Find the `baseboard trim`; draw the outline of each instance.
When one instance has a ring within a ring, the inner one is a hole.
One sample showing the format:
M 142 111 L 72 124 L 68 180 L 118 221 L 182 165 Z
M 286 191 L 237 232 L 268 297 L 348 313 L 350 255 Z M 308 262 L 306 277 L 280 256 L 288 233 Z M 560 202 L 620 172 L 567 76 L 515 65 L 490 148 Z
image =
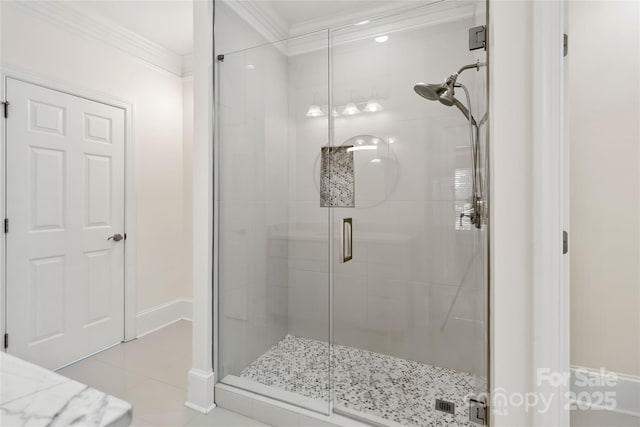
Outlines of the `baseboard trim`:
M 214 399 L 214 394 L 215 376 L 213 371 L 206 372 L 198 369 L 192 368 L 188 374 L 188 397 L 185 406 L 204 414 L 211 412 L 216 406 Z
M 188 401 L 184 403 L 185 407 L 204 414 L 207 414 L 217 407 L 215 403 L 211 405 L 211 406 L 207 408 L 201 407 L 189 401 Z
M 598 370 L 576 366 L 571 367 L 571 378 L 572 404 L 579 403 L 583 408 L 586 407 L 593 410 L 602 410 L 630 416 L 637 417 L 640 425 L 640 377 L 619 374 L 615 373 L 617 379 L 614 386 L 598 386 L 582 384 L 577 383 L 579 374 L 583 384 L 585 379 L 591 384 L 605 384 L 605 380 L 608 373 Z M 614 409 L 592 402 L 586 401 L 580 396 L 594 396 L 594 392 L 614 392 L 616 405 Z
M 138 338 L 156 331 L 180 320 L 186 320 L 191 321 L 193 308 L 193 303 L 191 298 L 179 298 L 174 300 L 148 309 L 141 312 L 136 315 L 136 337 Z

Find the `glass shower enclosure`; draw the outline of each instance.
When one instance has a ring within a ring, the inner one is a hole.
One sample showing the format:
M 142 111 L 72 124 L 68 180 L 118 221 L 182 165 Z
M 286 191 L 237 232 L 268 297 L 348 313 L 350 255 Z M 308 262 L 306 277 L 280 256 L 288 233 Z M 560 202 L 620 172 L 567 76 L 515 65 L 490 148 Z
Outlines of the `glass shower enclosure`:
M 230 52 L 218 52 L 216 68 L 215 193 L 216 213 L 215 285 L 217 289 L 216 374 L 221 383 L 325 415 L 337 413 L 379 425 L 398 423 L 413 426 L 482 424 L 483 395 L 488 388 L 487 159 L 487 50 L 470 50 L 470 29 L 486 25 L 486 2 L 445 1 L 425 4 L 394 14 Z M 435 93 L 417 94 L 414 85 L 425 81 Z M 462 66 L 475 65 L 456 75 Z

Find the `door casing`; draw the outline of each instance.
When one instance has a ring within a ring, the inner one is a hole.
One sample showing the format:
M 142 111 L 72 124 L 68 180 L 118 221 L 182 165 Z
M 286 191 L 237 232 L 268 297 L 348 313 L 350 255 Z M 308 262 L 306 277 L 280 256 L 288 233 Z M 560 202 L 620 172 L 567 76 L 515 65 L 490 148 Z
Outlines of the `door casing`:
M 137 213 L 135 195 L 135 149 L 133 127 L 134 121 L 135 107 L 133 103 L 88 89 L 78 87 L 57 81 L 48 77 L 17 68 L 3 65 L 0 69 L 0 99 L 5 102 L 7 78 L 10 78 L 90 100 L 120 108 L 125 111 L 125 229 L 127 236 L 127 242 L 125 246 L 124 309 L 124 329 L 123 333 L 124 341 L 129 341 L 137 337 L 136 326 L 136 270 L 137 234 L 136 217 Z M 0 330 L 3 334 L 7 333 L 6 326 L 6 306 L 10 303 L 7 299 L 6 253 L 6 236 L 3 232 L 0 244 L 0 305 L 2 312 L 0 319 Z M 10 184 L 7 180 L 6 169 L 6 148 L 7 144 L 6 121 L 3 116 L 0 122 L 0 137 L 3 148 L 0 152 L 0 174 L 3 183 L 0 187 L 0 211 L 5 219 L 7 213 L 6 196 L 6 190 Z M 9 106 L 9 118 L 11 113 L 11 106 Z M 5 351 L 3 345 L 0 350 Z

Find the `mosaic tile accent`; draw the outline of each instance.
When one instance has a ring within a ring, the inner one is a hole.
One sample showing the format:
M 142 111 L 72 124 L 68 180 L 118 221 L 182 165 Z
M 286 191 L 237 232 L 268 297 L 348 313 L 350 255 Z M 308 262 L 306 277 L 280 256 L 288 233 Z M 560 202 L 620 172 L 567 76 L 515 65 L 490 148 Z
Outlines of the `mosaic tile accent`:
M 340 146 L 338 147 L 322 147 L 321 152 L 320 185 L 320 203 L 321 207 L 355 207 L 354 174 L 354 162 L 353 151 L 347 151 L 353 146 Z
M 334 345 L 333 350 L 333 380 L 336 405 L 377 416 L 409 426 L 431 427 L 442 426 L 477 426 L 468 420 L 468 397 L 476 390 L 477 378 L 472 374 L 424 364 L 342 345 Z M 329 344 L 321 341 L 288 335 L 241 372 L 240 376 L 267 385 L 315 399 L 328 401 Z M 457 412 L 453 415 L 434 410 L 436 397 L 455 403 Z

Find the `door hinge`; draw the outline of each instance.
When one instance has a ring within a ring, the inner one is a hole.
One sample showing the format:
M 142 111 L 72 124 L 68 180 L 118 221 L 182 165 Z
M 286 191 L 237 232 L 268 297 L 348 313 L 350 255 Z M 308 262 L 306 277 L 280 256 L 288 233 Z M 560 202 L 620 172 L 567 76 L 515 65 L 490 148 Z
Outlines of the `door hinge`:
M 568 253 L 569 245 L 568 236 L 568 232 L 565 230 L 563 230 L 563 235 L 562 252 L 563 254 L 567 254 Z
M 4 101 L 3 103 L 2 101 L 3 108 L 3 112 L 4 118 L 8 118 L 8 108 L 10 104 L 8 101 Z
M 469 29 L 469 51 L 486 48 L 486 26 L 478 26 Z
M 4 232 L 6 235 L 9 231 L 9 220 L 10 219 L 6 218 L 4 220 Z
M 568 36 L 565 32 L 565 34 L 563 34 L 563 57 L 566 57 L 568 54 Z
M 8 333 L 5 333 L 4 336 L 4 349 L 7 349 L 8 347 Z
M 471 398 L 469 401 L 469 419 L 472 423 L 483 425 L 487 425 L 487 413 L 488 409 L 486 404 L 482 401 Z
M 217 60 L 220 62 L 224 62 L 225 56 L 226 55 L 221 54 L 217 56 Z

